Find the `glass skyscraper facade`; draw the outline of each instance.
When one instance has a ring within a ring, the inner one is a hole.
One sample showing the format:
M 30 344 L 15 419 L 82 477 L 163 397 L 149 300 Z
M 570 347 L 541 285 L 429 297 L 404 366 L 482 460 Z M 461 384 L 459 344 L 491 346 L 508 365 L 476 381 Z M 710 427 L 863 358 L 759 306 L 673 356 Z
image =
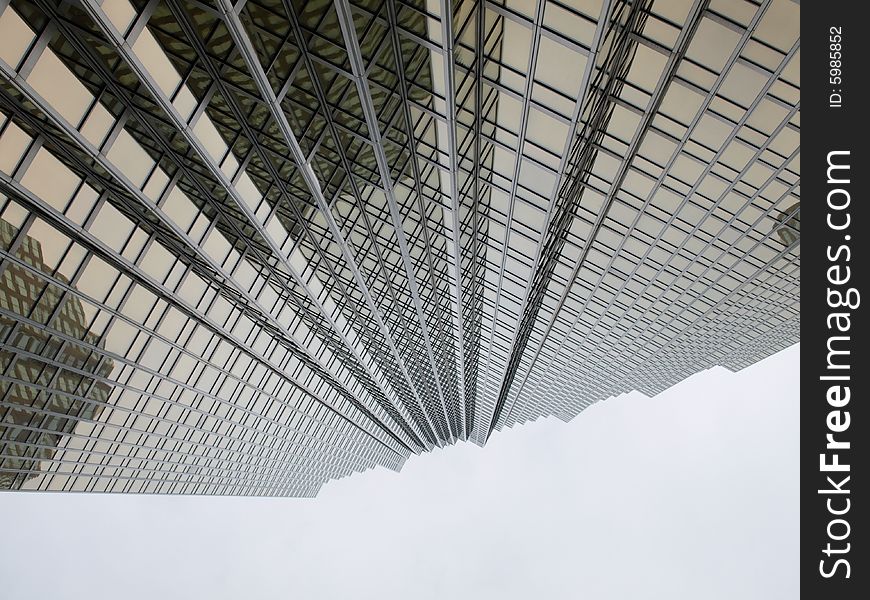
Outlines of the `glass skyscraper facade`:
M 718 365 L 737 371 L 799 340 L 800 153 L 799 4 L 790 0 L 477 0 L 0 0 L 0 451 L 0 489 L 113 492 L 312 496 L 326 481 L 380 465 L 397 471 L 411 455 L 464 440 L 483 445 L 494 431 L 549 415 L 568 421 L 592 403 L 635 389 L 652 396 L 694 373 Z

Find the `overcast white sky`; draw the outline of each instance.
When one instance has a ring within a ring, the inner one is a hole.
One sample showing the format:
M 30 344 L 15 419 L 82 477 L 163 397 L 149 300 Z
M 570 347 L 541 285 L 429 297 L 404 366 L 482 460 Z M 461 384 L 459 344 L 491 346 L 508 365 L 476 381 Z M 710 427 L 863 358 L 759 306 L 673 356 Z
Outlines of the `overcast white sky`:
M 466 444 L 410 459 L 400 475 L 380 469 L 327 485 L 315 500 L 0 493 L 0 509 L 4 518 L 0 549 L 0 596 L 6 600 L 41 598 L 102 600 L 171 598 L 248 599 L 564 598 L 617 599 L 789 599 L 798 597 L 799 481 L 799 346 L 795 346 L 736 375 L 719 368 L 697 375 L 652 400 L 634 393 L 593 406 L 567 425 L 550 419 L 494 435 L 486 449 Z

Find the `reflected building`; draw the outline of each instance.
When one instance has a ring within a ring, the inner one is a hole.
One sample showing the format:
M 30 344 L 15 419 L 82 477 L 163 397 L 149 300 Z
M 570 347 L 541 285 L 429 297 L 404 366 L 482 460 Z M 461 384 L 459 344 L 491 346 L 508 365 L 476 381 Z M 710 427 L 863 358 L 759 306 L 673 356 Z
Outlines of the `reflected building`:
M 792 246 L 800 239 L 800 203 L 798 202 L 793 205 L 783 210 L 777 220 L 778 226 L 776 232 L 782 242 L 785 246 Z
M 0 338 L 3 344 L 0 354 L 0 363 L 4 376 L 0 384 L 2 398 L 0 428 L 0 489 L 20 489 L 23 483 L 41 473 L 41 461 L 53 461 L 60 441 L 74 431 L 78 421 L 98 419 L 111 388 L 106 380 L 113 368 L 112 361 L 79 344 L 78 339 L 93 344 L 98 340 L 88 333 L 82 306 L 70 290 L 48 284 L 34 273 L 45 271 L 41 243 L 0 219 L 0 244 L 3 250 L 2 275 L 0 279 Z
M 25 437 L 31 462 L 8 468 L 33 475 L 18 487 L 40 490 L 311 496 L 327 481 L 377 466 L 398 470 L 409 456 L 463 440 L 483 445 L 494 432 L 549 415 L 568 421 L 593 403 L 636 389 L 650 396 L 716 364 L 737 371 L 799 340 L 799 4 L 794 2 L 606 0 L 212 0 L 76 0 L 65 2 L 11 0 L 0 17 L 0 190 L 7 197 L 0 211 L 13 239 L 40 239 L 46 267 L 27 270 L 36 283 L 71 297 L 68 311 L 85 314 L 74 333 L 47 319 L 40 330 L 82 347 L 74 371 L 94 384 L 67 388 L 65 410 L 6 395 L 3 406 L 31 415 L 72 415 L 50 441 Z M 38 353 L 11 341 L 34 319 L 23 306 L 4 309 L 6 386 L 33 376 L 7 367 Z M 7 271 L 15 265 L 16 247 L 3 255 Z M 3 451 L 14 461 L 25 445 Z

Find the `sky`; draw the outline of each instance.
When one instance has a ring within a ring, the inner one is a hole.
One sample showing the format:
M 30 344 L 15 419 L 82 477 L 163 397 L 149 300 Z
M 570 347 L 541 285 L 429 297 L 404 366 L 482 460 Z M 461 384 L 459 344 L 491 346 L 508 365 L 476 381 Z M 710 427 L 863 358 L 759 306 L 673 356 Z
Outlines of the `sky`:
M 719 368 L 699 373 L 652 399 L 633 393 L 593 405 L 568 424 L 550 418 L 494 434 L 486 448 L 462 444 L 409 459 L 401 473 L 378 469 L 327 484 L 316 499 L 280 499 L 0 493 L 4 523 L 0 546 L 0 596 L 5 600 L 32 599 L 151 600 L 155 598 L 268 599 L 546 598 L 551 599 L 789 599 L 798 597 L 799 483 L 799 346 L 794 346 L 736 374 Z

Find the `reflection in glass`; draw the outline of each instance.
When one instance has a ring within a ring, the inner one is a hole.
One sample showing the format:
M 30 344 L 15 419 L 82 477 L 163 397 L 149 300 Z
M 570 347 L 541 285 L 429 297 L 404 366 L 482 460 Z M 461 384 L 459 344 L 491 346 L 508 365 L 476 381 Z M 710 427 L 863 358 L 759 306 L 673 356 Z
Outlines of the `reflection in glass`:
M 790 246 L 799 240 L 800 236 L 800 203 L 798 202 L 783 210 L 777 220 L 778 225 L 776 229 L 776 233 L 785 246 Z
M 19 489 L 27 480 L 37 476 L 43 468 L 40 462 L 52 460 L 65 435 L 73 432 L 79 419 L 97 419 L 111 390 L 105 379 L 112 371 L 113 363 L 87 347 L 70 341 L 74 338 L 93 345 L 98 341 L 87 330 L 81 302 L 69 292 L 51 284 L 24 266 L 8 259 L 3 263 L 0 281 L 0 341 L 0 365 L 3 375 L 0 385 L 0 454 L 0 489 Z M 41 243 L 27 235 L 20 236 L 18 230 L 5 221 L 0 220 L 0 239 L 3 247 L 24 264 L 44 272 L 49 271 L 43 263 Z

